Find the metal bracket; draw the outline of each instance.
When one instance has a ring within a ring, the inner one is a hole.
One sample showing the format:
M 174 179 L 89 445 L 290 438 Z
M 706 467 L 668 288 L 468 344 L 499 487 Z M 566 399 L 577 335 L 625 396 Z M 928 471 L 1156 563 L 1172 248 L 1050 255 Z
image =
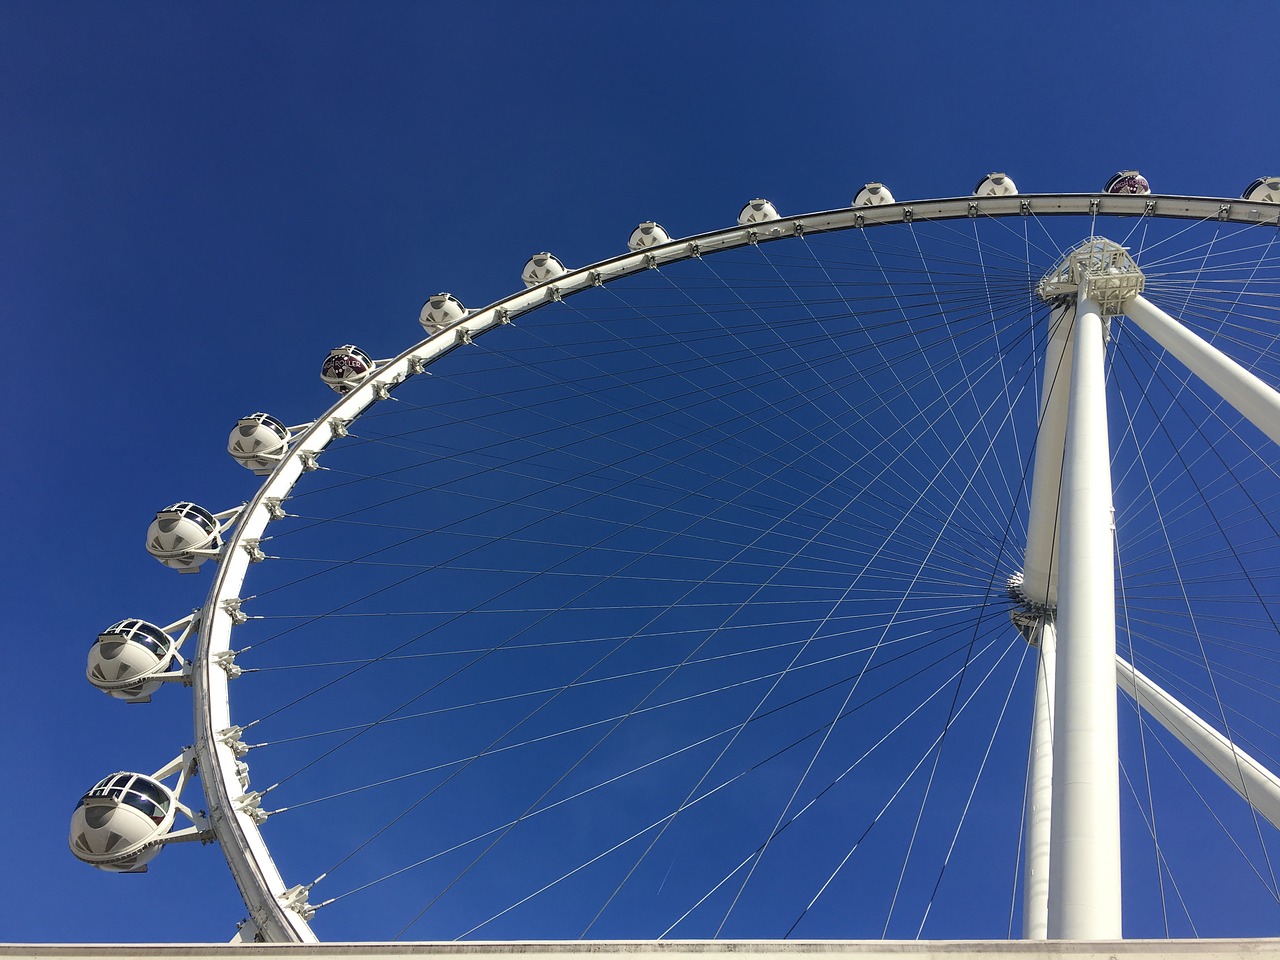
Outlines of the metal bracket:
M 241 625 L 249 619 L 248 615 L 241 611 L 242 598 L 228 598 L 222 601 L 221 605 L 223 609 L 230 617 L 234 625 Z
M 411 356 L 408 360 L 408 369 L 410 373 L 415 375 L 423 373 L 427 365 L 426 359 L 418 356 Z
M 260 943 L 265 942 L 265 938 L 261 932 L 260 928 L 253 919 L 249 918 L 237 923 L 237 933 L 231 942 L 233 943 Z
M 644 256 L 644 262 L 647 269 L 654 269 L 658 267 L 658 262 L 656 256 L 650 253 L 646 253 Z
M 1041 633 L 1045 615 L 1029 612 L 1019 608 L 1009 609 L 1009 615 L 1013 624 L 1023 638 L 1032 647 L 1037 649 L 1040 645 Z
M 318 452 L 314 451 L 303 451 L 299 453 L 299 458 L 304 472 L 312 472 L 320 469 L 318 462 Z
M 249 791 L 232 801 L 234 808 L 239 812 L 251 818 L 255 824 L 262 824 L 269 817 L 269 812 L 262 809 L 261 804 L 264 791 Z
M 277 520 L 285 518 L 287 514 L 282 505 L 284 498 L 278 497 L 270 497 L 263 500 L 263 505 L 267 510 L 269 515 L 272 520 Z
M 969 201 L 967 205 L 968 215 L 971 218 L 976 218 L 978 215 L 978 203 L 975 201 Z
M 229 679 L 235 679 L 242 675 L 243 670 L 234 663 L 236 651 L 232 650 L 226 650 L 213 655 L 211 659 L 214 664 L 225 671 Z
M 758 232 L 754 229 L 749 229 L 747 232 L 748 243 L 752 245 L 758 245 Z
M 797 237 L 804 237 L 805 227 L 803 221 L 797 220 L 793 222 L 794 234 Z
M 1221 221 L 1225 221 L 1229 218 L 1231 210 L 1231 204 L 1227 203 L 1228 204 L 1220 204 L 1217 217 Z
M 1027 216 L 1031 214 L 1031 207 L 1030 200 L 1026 199 L 1020 199 L 1020 212 L 1022 216 Z
M 457 334 L 457 342 L 461 345 L 470 345 L 475 341 L 471 329 L 464 327 L 459 327 Z
M 349 419 L 336 418 L 329 420 L 329 424 L 332 436 L 336 439 L 348 436 L 348 428 L 351 422 Z
M 261 542 L 259 538 L 246 538 L 241 543 L 242 547 L 248 555 L 251 563 L 263 562 L 267 558 L 260 546 Z
M 391 387 L 395 384 L 382 381 L 375 381 L 372 385 L 372 390 L 374 394 L 374 399 L 379 401 L 391 399 Z M 342 436 L 346 436 L 345 427 Z
M 278 896 L 286 908 L 291 910 L 300 915 L 305 920 L 310 921 L 314 916 L 317 909 L 308 903 L 308 895 L 313 884 L 295 885 Z
M 913 220 L 913 207 L 905 207 L 902 212 L 903 214 L 903 221 L 909 223 Z
M 689 255 L 694 258 L 701 258 L 701 253 L 700 244 L 696 241 L 690 241 L 688 244 Z
M 1145 200 L 1143 216 L 1150 216 L 1154 215 L 1156 208 L 1156 200 L 1152 199 Z
M 1091 216 L 1096 216 L 1099 210 L 1100 202 L 1099 198 L 1090 198 L 1089 205 L 1089 212 Z
M 235 725 L 215 732 L 214 736 L 221 743 L 230 748 L 237 758 L 245 756 L 251 747 L 244 743 L 242 737 L 245 728 Z
M 864 215 L 860 213 L 854 213 L 854 228 L 862 228 L 864 225 Z
M 509 312 L 506 307 L 500 307 L 495 310 L 494 315 L 499 324 L 506 325 L 510 324 L 513 322 Z
M 562 293 L 558 285 L 550 285 L 547 289 L 549 299 L 556 302 L 562 301 L 563 297 Z

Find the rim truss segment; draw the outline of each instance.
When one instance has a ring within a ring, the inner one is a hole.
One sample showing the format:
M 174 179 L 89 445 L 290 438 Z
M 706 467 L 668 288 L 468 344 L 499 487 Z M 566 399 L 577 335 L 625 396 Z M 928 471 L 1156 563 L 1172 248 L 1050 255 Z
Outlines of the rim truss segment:
M 462 319 L 383 364 L 302 433 L 243 512 L 239 523 L 227 540 L 206 603 L 193 665 L 195 749 L 210 810 L 210 821 L 259 935 L 267 941 L 316 942 L 307 921 L 314 914 L 305 897 L 311 885 L 287 887 L 260 832 L 262 793 L 245 792 L 243 750 L 230 717 L 227 681 L 236 675 L 230 629 L 242 620 L 239 594 L 249 563 L 262 557 L 253 548 L 271 520 L 284 515 L 280 506 L 304 471 L 318 469 L 316 458 L 339 433 L 333 425 L 352 421 L 394 387 L 455 348 L 519 316 L 583 290 L 668 264 L 714 252 L 814 233 L 833 232 L 921 221 L 990 217 L 1097 215 L 1228 221 L 1240 224 L 1280 224 L 1280 211 L 1273 206 L 1219 198 L 1094 194 L 1026 194 L 1004 197 L 962 197 L 818 212 L 714 231 L 597 262 L 498 301 Z

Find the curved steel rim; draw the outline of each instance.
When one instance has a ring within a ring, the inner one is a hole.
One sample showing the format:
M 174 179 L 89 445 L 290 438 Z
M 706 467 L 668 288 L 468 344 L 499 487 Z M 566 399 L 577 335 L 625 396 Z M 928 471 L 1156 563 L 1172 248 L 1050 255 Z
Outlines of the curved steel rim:
M 258 795 L 241 790 L 233 744 L 240 732 L 231 722 L 228 689 L 231 672 L 221 666 L 231 654 L 231 635 L 238 613 L 241 586 L 265 528 L 302 474 L 316 467 L 316 457 L 374 402 L 445 354 L 493 328 L 567 296 L 650 269 L 710 253 L 799 236 L 924 221 L 1031 216 L 1154 217 L 1280 226 L 1280 205 L 1221 198 L 1144 195 L 1074 194 L 1024 194 L 1002 197 L 959 197 L 824 211 L 731 227 L 655 246 L 596 262 L 492 303 L 418 343 L 376 369 L 370 377 L 338 401 L 297 438 L 253 499 L 244 506 L 222 549 L 217 572 L 204 606 L 193 664 L 195 751 L 212 826 L 259 936 L 268 941 L 319 942 L 308 922 L 305 886 L 286 887 L 252 814 Z

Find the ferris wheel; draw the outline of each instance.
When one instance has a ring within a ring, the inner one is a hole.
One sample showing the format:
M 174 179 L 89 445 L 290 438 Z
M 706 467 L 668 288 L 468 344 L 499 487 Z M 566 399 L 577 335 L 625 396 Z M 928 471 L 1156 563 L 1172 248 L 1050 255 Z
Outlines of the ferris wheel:
M 203 606 L 171 624 L 124 618 L 92 643 L 86 676 L 105 693 L 132 703 L 192 688 L 195 743 L 153 772 L 107 775 L 75 807 L 68 841 L 75 856 L 106 871 L 139 872 L 174 841 L 218 842 L 246 904 L 245 940 L 371 939 L 1066 938 L 1221 935 L 1241 914 L 1272 936 L 1279 930 L 1280 722 L 1280 536 L 1280 178 L 1259 178 L 1237 199 L 1156 195 L 1137 171 L 1122 171 L 1097 194 L 1020 193 L 1009 175 L 991 173 L 966 197 L 900 202 L 883 183 L 868 183 L 845 208 L 794 216 L 752 199 L 729 228 L 675 240 L 657 222 L 640 223 L 619 255 L 576 270 L 541 252 L 524 265 L 522 290 L 476 311 L 448 292 L 429 297 L 418 317 L 426 337 L 389 360 L 343 344 L 323 359 L 322 379 L 340 399 L 305 424 L 254 412 L 235 423 L 227 451 L 264 482 L 244 505 L 218 512 L 183 500 L 156 513 L 146 550 L 184 575 L 214 571 Z M 206 810 L 182 796 L 196 774 Z

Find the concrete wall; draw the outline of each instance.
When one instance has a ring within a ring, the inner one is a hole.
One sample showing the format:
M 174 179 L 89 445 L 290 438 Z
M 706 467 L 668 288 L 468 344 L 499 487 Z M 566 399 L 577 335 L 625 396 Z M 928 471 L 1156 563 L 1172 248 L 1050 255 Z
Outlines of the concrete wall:
M 216 960 L 367 960 L 395 960 L 434 957 L 444 960 L 669 960 L 917 960 L 965 960 L 994 956 L 1009 960 L 1049 960 L 1056 957 L 1077 960 L 1119 960 L 1123 958 L 1190 960 L 1240 960 L 1244 958 L 1280 958 L 1280 939 L 1233 939 L 1219 940 L 1031 941 L 893 941 L 753 942 L 661 942 L 401 944 L 396 943 L 295 945 L 289 944 L 156 944 L 136 945 L 54 944 L 0 944 L 0 960 L 11 958 L 76 958 L 137 958 L 141 960 L 176 960 L 180 958 L 212 958 Z

